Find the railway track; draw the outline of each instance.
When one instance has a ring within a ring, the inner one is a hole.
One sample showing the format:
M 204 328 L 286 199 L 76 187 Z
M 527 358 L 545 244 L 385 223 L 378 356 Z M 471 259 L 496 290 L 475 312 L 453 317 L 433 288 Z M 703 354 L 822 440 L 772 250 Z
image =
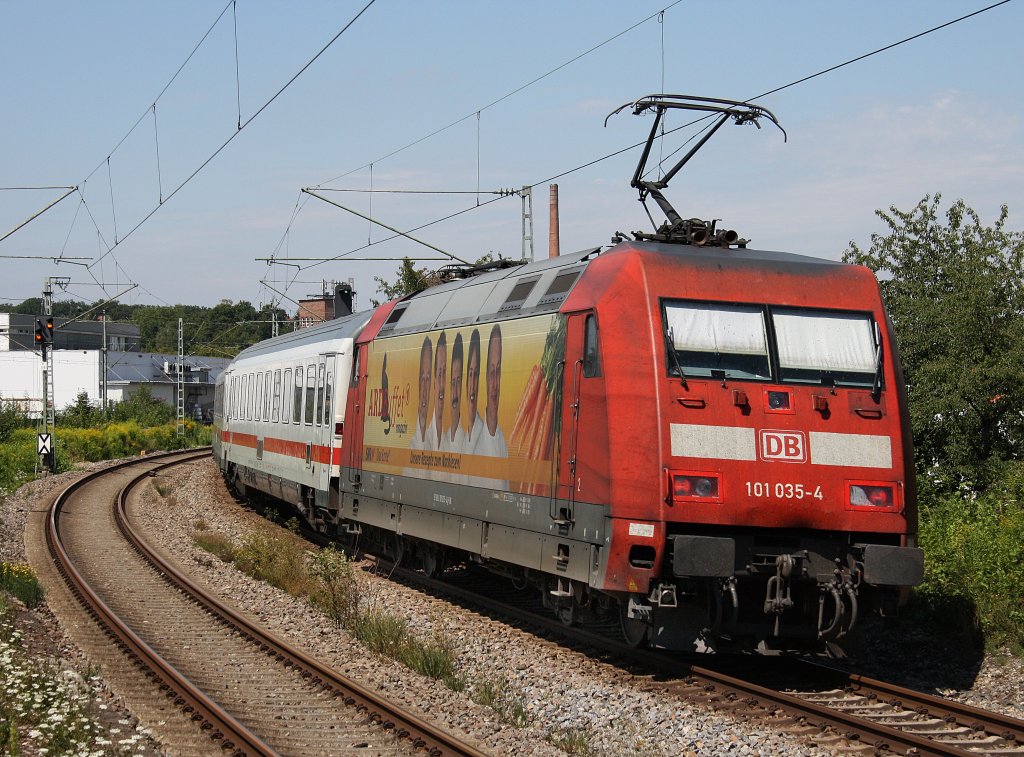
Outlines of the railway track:
M 209 450 L 154 456 L 94 473 L 75 482 L 55 498 L 47 516 L 46 541 L 60 572 L 89 615 L 144 674 L 153 689 L 204 736 L 198 743 L 193 733 L 181 751 L 190 752 L 205 739 L 206 751 L 239 754 L 389 754 L 482 755 L 477 750 L 333 671 L 257 627 L 194 585 L 164 560 L 132 528 L 129 515 L 133 491 L 159 471 L 209 455 Z
M 427 577 L 417 571 L 389 568 L 392 575 L 427 591 L 456 601 L 574 648 L 586 648 L 634 674 L 644 688 L 774 721 L 777 726 L 811 737 L 817 744 L 874 753 L 947 756 L 984 755 L 995 757 L 1024 756 L 1024 721 L 862 676 L 801 658 L 709 657 L 700 660 L 633 648 L 606 632 L 594 632 L 566 625 L 537 611 L 535 602 L 511 603 L 495 595 L 493 576 L 482 590 L 473 580 L 457 583 Z

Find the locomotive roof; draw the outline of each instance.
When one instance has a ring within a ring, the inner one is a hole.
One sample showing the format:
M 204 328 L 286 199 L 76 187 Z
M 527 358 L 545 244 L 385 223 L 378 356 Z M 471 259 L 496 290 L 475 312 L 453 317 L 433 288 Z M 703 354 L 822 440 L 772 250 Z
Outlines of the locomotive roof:
M 818 275 L 859 268 L 841 262 L 781 251 L 711 247 L 643 241 L 624 241 L 606 250 L 596 247 L 523 265 L 499 269 L 435 286 L 408 296 L 397 303 L 378 333 L 381 337 L 513 318 L 558 310 L 589 263 L 598 257 L 606 259 L 619 255 L 651 254 L 676 259 L 682 265 L 720 270 L 784 270 L 795 274 Z M 365 311 L 257 343 L 239 353 L 238 358 L 247 358 L 330 340 L 357 337 L 368 322 L 374 311 Z
M 380 331 L 380 336 L 386 336 L 493 321 L 558 310 L 589 263 L 599 256 L 604 259 L 618 255 L 653 254 L 677 259 L 681 264 L 700 268 L 785 270 L 794 274 L 818 275 L 856 268 L 845 263 L 787 252 L 749 249 L 727 249 L 642 241 L 625 241 L 603 252 L 598 248 L 590 248 L 576 253 L 485 273 L 470 278 L 453 281 L 419 292 L 398 303 Z

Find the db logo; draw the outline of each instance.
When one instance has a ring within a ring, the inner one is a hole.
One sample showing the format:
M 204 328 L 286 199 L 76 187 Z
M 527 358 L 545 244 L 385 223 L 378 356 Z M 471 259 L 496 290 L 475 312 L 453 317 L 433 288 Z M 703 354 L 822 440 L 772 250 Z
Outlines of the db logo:
M 760 430 L 759 437 L 761 458 L 766 461 L 801 462 L 806 462 L 806 444 L 803 432 L 767 430 Z

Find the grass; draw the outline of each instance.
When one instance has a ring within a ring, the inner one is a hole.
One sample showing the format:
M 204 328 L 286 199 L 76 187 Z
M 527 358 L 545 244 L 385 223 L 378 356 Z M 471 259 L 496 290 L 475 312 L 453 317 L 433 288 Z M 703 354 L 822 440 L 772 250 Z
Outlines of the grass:
M 191 537 L 196 545 L 225 562 L 231 562 L 244 573 L 304 599 L 334 621 L 336 626 L 345 628 L 372 652 L 393 659 L 420 674 L 440 681 L 456 692 L 466 688 L 466 681 L 459 673 L 454 645 L 441 634 L 420 638 L 411 631 L 406 620 L 381 608 L 364 606 L 352 564 L 344 553 L 330 547 L 312 550 L 291 532 L 269 524 L 259 527 L 247 535 L 237 548 L 225 535 L 199 527 L 198 521 Z
M 548 735 L 547 740 L 554 746 L 569 755 L 581 755 L 588 757 L 598 754 L 593 744 L 593 732 L 591 728 L 585 726 L 577 728 L 556 729 Z
M 520 728 L 530 725 L 531 719 L 524 700 L 520 695 L 514 692 L 508 678 L 499 677 L 484 677 L 473 682 L 470 692 L 471 699 L 476 703 L 491 708 L 502 721 L 515 727 Z
M 235 559 L 236 547 L 230 539 L 222 534 L 214 532 L 196 530 L 193 534 L 193 543 L 204 550 L 214 555 L 224 562 L 232 563 Z
M 31 566 L 24 564 L 0 562 L 0 589 L 9 593 L 19 600 L 30 609 L 37 607 L 42 601 L 44 593 L 37 576 Z

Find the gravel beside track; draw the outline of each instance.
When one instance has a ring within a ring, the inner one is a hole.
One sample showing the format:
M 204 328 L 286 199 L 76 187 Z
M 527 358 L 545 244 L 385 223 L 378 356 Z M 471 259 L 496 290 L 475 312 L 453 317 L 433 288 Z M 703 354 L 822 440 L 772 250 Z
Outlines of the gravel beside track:
M 461 672 L 472 687 L 485 679 L 505 679 L 508 698 L 521 705 L 531 724 L 519 729 L 505 722 L 493 709 L 472 703 L 467 692 L 456 693 L 389 660 L 375 657 L 303 602 L 246 576 L 191 544 L 197 522 L 238 542 L 265 519 L 236 503 L 225 491 L 212 460 L 185 466 L 165 479 L 173 489 L 165 498 L 147 486 L 141 524 L 151 539 L 199 583 L 233 602 L 239 610 L 278 635 L 299 641 L 311 654 L 367 686 L 413 708 L 445 729 L 463 732 L 497 754 L 562 754 L 548 739 L 559 734 L 583 734 L 593 753 L 650 755 L 675 754 L 830 754 L 828 749 L 772 729 L 761 722 L 742 722 L 720 713 L 675 702 L 667 704 L 659 694 L 640 691 L 641 684 L 613 667 L 375 575 L 360 576 L 365 599 L 407 619 L 418 636 L 442 635 L 455 645 Z M 1016 657 L 987 657 L 974 674 L 971 687 L 963 686 L 965 671 L 950 671 L 944 662 L 930 660 L 922 649 L 916 656 L 897 656 L 885 645 L 874 645 L 880 658 L 888 663 L 885 676 L 983 707 L 1024 718 L 1024 667 Z M 41 508 L 50 494 L 74 476 L 68 473 L 28 484 L 0 506 L 0 559 L 20 562 L 25 560 L 22 534 L 29 510 Z M 37 623 L 54 641 L 45 654 L 65 658 L 81 670 L 86 665 L 43 610 Z M 131 717 L 116 712 L 117 696 L 100 691 L 118 718 Z M 864 664 L 864 673 L 879 674 Z

